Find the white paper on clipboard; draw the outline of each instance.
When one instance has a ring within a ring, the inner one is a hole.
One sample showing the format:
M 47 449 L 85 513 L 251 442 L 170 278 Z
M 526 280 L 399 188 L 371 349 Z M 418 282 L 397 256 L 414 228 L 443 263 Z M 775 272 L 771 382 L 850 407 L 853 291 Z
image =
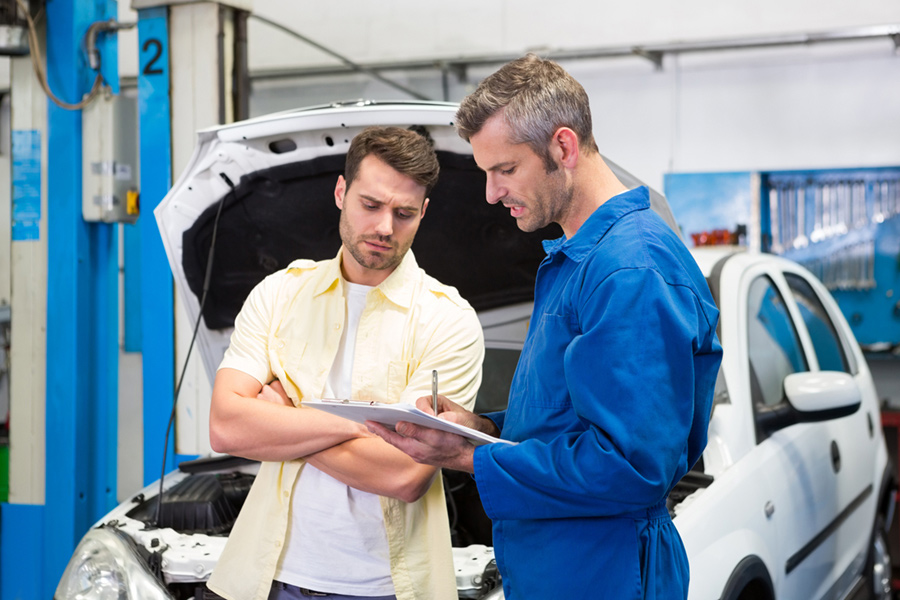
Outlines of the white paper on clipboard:
M 397 422 L 403 421 L 464 436 L 475 446 L 491 443 L 499 443 L 514 444 L 514 442 L 500 439 L 470 428 L 438 418 L 408 404 L 392 404 L 372 402 L 363 402 L 339 399 L 314 399 L 301 401 L 301 405 L 325 411 L 351 420 L 360 423 L 367 421 L 375 421 L 394 431 Z

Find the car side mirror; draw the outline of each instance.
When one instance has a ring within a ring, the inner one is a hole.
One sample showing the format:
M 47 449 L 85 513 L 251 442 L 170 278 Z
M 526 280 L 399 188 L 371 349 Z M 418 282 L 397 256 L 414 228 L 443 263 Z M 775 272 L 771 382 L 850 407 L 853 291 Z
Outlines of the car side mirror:
M 848 416 L 856 412 L 861 405 L 861 396 L 859 388 L 852 376 L 846 373 L 830 371 L 792 373 L 784 379 L 784 400 L 775 406 L 757 407 L 757 423 L 763 438 L 775 431 L 797 423 L 819 422 Z
M 786 399 L 799 414 L 799 422 L 812 422 L 828 420 L 847 416 L 856 412 L 861 404 L 861 392 L 852 376 L 844 372 L 828 371 L 796 373 L 787 376 L 784 381 L 784 388 Z

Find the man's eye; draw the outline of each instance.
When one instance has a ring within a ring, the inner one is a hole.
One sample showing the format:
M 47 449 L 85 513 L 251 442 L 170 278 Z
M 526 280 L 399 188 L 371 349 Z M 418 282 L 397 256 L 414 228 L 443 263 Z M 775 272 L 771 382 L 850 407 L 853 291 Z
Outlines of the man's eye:
M 412 218 L 413 214 L 411 213 L 402 212 L 398 212 L 396 216 L 400 219 L 405 220 Z
M 506 175 L 510 175 L 515 171 L 515 167 L 512 167 L 508 169 L 501 169 L 501 174 Z
M 374 210 L 378 208 L 378 205 L 376 204 L 364 203 L 363 205 L 366 209 L 370 210 Z

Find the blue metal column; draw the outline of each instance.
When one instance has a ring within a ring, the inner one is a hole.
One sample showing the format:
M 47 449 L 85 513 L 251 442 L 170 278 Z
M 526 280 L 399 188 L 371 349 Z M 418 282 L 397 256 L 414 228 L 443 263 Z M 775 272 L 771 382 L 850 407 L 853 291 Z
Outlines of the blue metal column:
M 141 339 L 143 366 L 144 465 L 143 480 L 147 484 L 159 478 L 163 468 L 168 472 L 174 468 L 174 434 L 170 438 L 170 444 L 163 459 L 163 445 L 165 432 L 174 399 L 175 362 L 174 355 L 174 301 L 172 276 L 153 212 L 172 184 L 170 113 L 170 83 L 168 23 L 168 7 L 156 7 L 139 11 L 139 64 L 138 87 L 139 95 L 141 215 L 139 219 L 142 305 L 141 310 Z
M 46 482 L 42 590 L 39 597 L 50 598 L 78 540 L 94 522 L 115 505 L 117 428 L 117 273 L 118 261 L 116 225 L 85 222 L 82 217 L 82 150 L 81 111 L 66 110 L 48 102 L 48 291 L 47 314 Z M 57 96 L 69 102 L 76 102 L 90 89 L 94 76 L 87 64 L 82 45 L 89 24 L 117 16 L 117 4 L 113 1 L 55 0 L 46 4 L 47 24 L 47 79 Z

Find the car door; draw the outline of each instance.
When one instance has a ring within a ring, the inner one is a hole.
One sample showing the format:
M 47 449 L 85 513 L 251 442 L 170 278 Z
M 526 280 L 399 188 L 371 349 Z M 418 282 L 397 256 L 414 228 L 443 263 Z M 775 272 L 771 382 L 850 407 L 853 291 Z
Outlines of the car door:
M 784 277 L 797 308 L 797 327 L 803 337 L 807 337 L 814 356 L 810 360 L 819 370 L 844 372 L 853 376 L 862 395 L 866 396 L 859 411 L 851 415 L 822 423 L 823 442 L 828 442 L 832 460 L 832 470 L 835 481 L 835 497 L 830 499 L 832 518 L 828 532 L 836 540 L 833 573 L 834 583 L 830 597 L 842 598 L 854 583 L 864 564 L 873 522 L 878 491 L 875 486 L 872 467 L 877 464 L 876 456 L 878 448 L 875 428 L 878 424 L 877 405 L 870 376 L 859 368 L 853 346 L 853 337 L 838 311 L 836 304 L 824 288 L 803 271 L 785 271 Z
M 796 311 L 789 291 L 777 273 L 754 270 L 745 291 L 748 361 L 752 400 L 757 421 L 757 453 L 765 457 L 768 501 L 764 505 L 765 516 L 772 527 L 767 528 L 773 583 L 779 599 L 803 598 L 808 600 L 827 598 L 833 586 L 832 568 L 835 552 L 835 536 L 825 534 L 837 511 L 835 499 L 836 481 L 831 465 L 830 442 L 821 423 L 790 425 L 775 431 L 762 430 L 760 414 L 784 402 L 784 379 L 788 374 L 810 370 L 810 364 L 794 315 Z

